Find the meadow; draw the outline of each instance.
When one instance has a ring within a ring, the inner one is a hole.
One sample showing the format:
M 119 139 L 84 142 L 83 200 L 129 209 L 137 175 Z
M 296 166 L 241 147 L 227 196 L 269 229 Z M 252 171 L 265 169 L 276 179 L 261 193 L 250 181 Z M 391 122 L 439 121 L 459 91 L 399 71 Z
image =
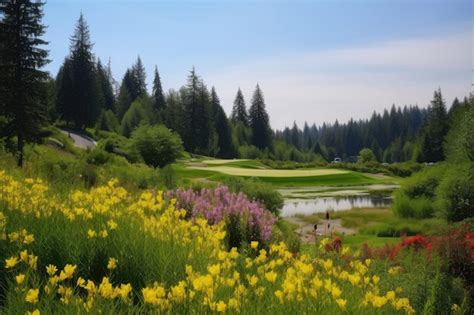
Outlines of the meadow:
M 235 313 L 282 314 L 306 312 L 313 313 L 340 313 L 362 314 L 375 312 L 383 314 L 405 313 L 412 314 L 427 307 L 425 303 L 439 303 L 427 295 L 439 272 L 437 260 L 407 248 L 396 262 L 366 256 L 360 251 L 343 245 L 337 249 L 328 249 L 333 240 L 323 238 L 306 254 L 291 252 L 284 243 L 275 241 L 270 237 L 250 238 L 231 248 L 228 237 L 233 232 L 226 229 L 226 219 L 212 221 L 188 212 L 177 205 L 185 199 L 158 191 L 147 191 L 131 195 L 115 181 L 87 190 L 74 190 L 67 194 L 56 194 L 44 180 L 28 178 L 17 180 L 2 170 L 0 176 L 0 258 L 4 262 L 1 267 L 3 314 L 99 312 L 109 314 L 120 312 L 133 313 Z M 466 302 L 461 295 L 450 294 L 449 309 L 462 312 Z

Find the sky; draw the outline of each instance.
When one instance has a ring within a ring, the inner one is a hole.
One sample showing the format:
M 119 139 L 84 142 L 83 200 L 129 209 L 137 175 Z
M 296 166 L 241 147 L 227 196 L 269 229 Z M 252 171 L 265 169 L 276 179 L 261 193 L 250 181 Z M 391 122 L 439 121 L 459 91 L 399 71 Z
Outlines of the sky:
M 45 6 L 43 23 L 48 27 L 45 36 L 52 61 L 46 68 L 54 77 L 69 51 L 69 40 L 81 11 L 90 28 L 94 54 L 105 63 L 110 59 L 114 78 L 120 82 L 126 70 L 140 56 L 147 71 L 148 90 L 152 89 L 153 67 L 158 66 L 164 90 L 178 89 L 186 83 L 186 78 L 193 65 L 208 87 L 214 86 L 226 112 L 230 114 L 237 89 L 241 88 L 248 106 L 257 82 L 263 90 L 272 128 L 282 129 L 296 121 L 298 125 L 338 121 L 369 118 L 374 110 L 380 112 L 394 104 L 398 106 L 411 105 L 428 106 L 435 89 L 441 88 L 446 102 L 450 105 L 456 96 L 462 98 L 471 92 L 473 72 L 473 8 L 470 0 L 433 0 L 257 1 L 220 1 L 82 0 L 49 0 Z

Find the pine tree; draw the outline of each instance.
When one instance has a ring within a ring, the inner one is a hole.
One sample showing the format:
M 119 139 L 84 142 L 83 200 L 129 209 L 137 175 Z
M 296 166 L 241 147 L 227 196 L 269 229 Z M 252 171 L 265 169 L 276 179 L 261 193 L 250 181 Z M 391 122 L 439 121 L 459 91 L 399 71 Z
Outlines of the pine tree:
M 115 102 L 113 89 L 112 82 L 110 77 L 111 75 L 106 68 L 103 67 L 100 58 L 97 63 L 97 78 L 99 85 L 99 87 L 103 104 L 101 107 L 105 110 L 109 110 L 114 111 L 115 109 Z
M 146 85 L 146 72 L 145 70 L 142 62 L 140 56 L 138 56 L 136 62 L 133 66 L 131 71 L 132 75 L 133 86 L 132 88 L 131 95 L 133 99 L 134 100 L 142 96 L 147 94 Z
M 221 158 L 231 158 L 235 156 L 235 150 L 233 146 L 232 140 L 232 136 L 230 127 L 228 119 L 221 105 L 218 97 L 214 87 L 212 87 L 211 92 L 211 115 L 212 119 L 218 138 L 218 146 L 219 150 L 217 156 Z
M 260 149 L 264 149 L 270 147 L 271 143 L 271 131 L 269 123 L 269 117 L 265 109 L 265 104 L 263 94 L 258 84 L 257 85 L 254 94 L 252 98 L 250 110 L 249 109 L 250 126 L 252 130 L 252 142 L 256 147 Z
M 130 107 L 131 103 L 135 100 L 132 96 L 133 84 L 133 80 L 131 72 L 128 68 L 124 75 L 120 86 L 119 91 L 117 102 L 117 107 L 116 112 L 119 120 L 123 118 L 124 115 Z
M 186 150 L 192 153 L 205 154 L 209 154 L 209 142 L 211 133 L 211 129 L 209 113 L 209 93 L 206 87 L 198 76 L 193 68 L 190 73 L 183 97 L 184 101 L 184 133 L 183 142 Z
M 154 78 L 152 95 L 154 100 L 154 108 L 157 114 L 157 115 L 162 116 L 163 115 L 163 111 L 166 109 L 166 105 L 164 97 L 163 92 L 160 76 L 157 67 L 155 66 Z M 158 120 L 162 121 L 163 119 L 161 116 Z
M 35 2 L 27 0 L 21 1 L 10 0 L 0 2 L 0 14 L 2 18 L 0 24 L 0 115 L 4 115 L 8 123 L 9 137 L 17 136 L 17 162 L 19 167 L 23 166 L 24 146 L 26 142 L 33 141 L 38 138 L 39 131 L 46 117 L 45 109 L 41 101 L 46 91 L 46 81 L 48 77 L 46 72 L 39 70 L 49 62 L 47 50 L 40 48 L 48 43 L 41 38 L 44 33 L 45 28 L 42 22 L 44 2 Z
M 249 125 L 249 119 L 246 107 L 245 102 L 241 89 L 239 88 L 237 92 L 236 97 L 234 101 L 231 117 L 231 118 L 234 123 L 240 122 L 246 127 L 250 126 Z
M 300 140 L 299 129 L 296 123 L 296 121 L 294 121 L 293 126 L 291 130 L 291 144 L 295 146 L 298 150 L 300 147 Z
M 439 89 L 434 92 L 434 96 L 429 109 L 429 113 L 423 130 L 421 150 L 421 162 L 436 162 L 444 160 L 443 142 L 448 130 L 448 117 L 445 103 L 442 97 L 441 90 Z
M 58 85 L 58 94 L 63 95 L 57 99 L 57 106 L 64 119 L 68 122 L 73 122 L 76 128 L 90 127 L 94 125 L 100 114 L 101 109 L 100 86 L 98 82 L 97 70 L 92 49 L 93 45 L 90 39 L 90 34 L 88 26 L 82 14 L 81 14 L 76 26 L 74 33 L 70 40 L 70 54 L 66 59 L 62 68 L 61 78 Z

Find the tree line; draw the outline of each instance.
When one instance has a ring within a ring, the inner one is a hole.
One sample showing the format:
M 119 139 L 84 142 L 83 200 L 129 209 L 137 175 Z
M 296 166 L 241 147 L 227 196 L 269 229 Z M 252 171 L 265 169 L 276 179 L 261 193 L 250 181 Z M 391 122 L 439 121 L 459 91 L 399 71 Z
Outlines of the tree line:
M 370 148 L 379 161 L 394 162 L 413 160 L 430 162 L 445 159 L 442 151 L 443 140 L 449 129 L 454 112 L 470 104 L 469 99 L 459 102 L 457 98 L 448 112 L 440 90 L 436 91 L 429 109 L 421 109 L 417 106 L 393 107 L 382 114 L 374 113 L 370 119 L 330 124 L 319 126 L 305 124 L 301 130 L 294 122 L 293 127 L 275 131 L 271 129 L 263 93 L 257 83 L 248 109 L 241 89 L 237 90 L 231 114 L 227 117 L 214 86 L 209 89 L 194 68 L 189 72 L 186 84 L 178 90 L 163 91 L 161 78 L 157 66 L 154 70 L 152 88 L 149 94 L 146 82 L 147 74 L 140 56 L 124 74 L 119 85 L 113 78 L 110 61 L 105 65 L 94 54 L 90 31 L 84 16 L 80 15 L 70 40 L 70 52 L 65 58 L 55 78 L 41 69 L 48 63 L 48 52 L 44 47 L 48 44 L 41 38 L 44 33 L 42 6 L 44 2 L 22 1 L 2 1 L 0 8 L 2 15 L 0 34 L 0 135 L 4 141 L 15 140 L 19 166 L 23 161 L 23 147 L 26 142 L 39 140 L 42 127 L 48 124 L 58 124 L 81 130 L 89 128 L 116 133 L 128 138 L 139 125 L 163 125 L 175 132 L 181 137 L 185 149 L 190 153 L 225 158 L 263 158 L 308 162 L 320 159 L 329 161 L 337 157 L 348 159 L 357 155 L 362 148 Z

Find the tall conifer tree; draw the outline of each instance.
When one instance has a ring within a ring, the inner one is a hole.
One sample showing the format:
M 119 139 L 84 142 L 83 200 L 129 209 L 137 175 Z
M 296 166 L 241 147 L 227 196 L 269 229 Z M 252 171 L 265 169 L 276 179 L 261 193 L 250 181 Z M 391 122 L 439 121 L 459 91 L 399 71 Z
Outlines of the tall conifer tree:
M 73 36 L 70 39 L 70 54 L 66 59 L 58 75 L 58 97 L 57 102 L 58 110 L 67 122 L 73 122 L 75 127 L 81 129 L 85 127 L 93 126 L 98 118 L 101 110 L 100 86 L 98 80 L 95 58 L 92 52 L 93 45 L 90 39 L 90 34 L 88 26 L 82 14 L 77 22 Z
M 422 137 L 421 158 L 421 162 L 436 162 L 444 160 L 443 142 L 448 130 L 448 116 L 445 103 L 442 97 L 441 89 L 434 92 L 434 96 L 430 106 L 428 116 L 424 128 Z
M 212 87 L 211 92 L 211 115 L 213 122 L 218 138 L 218 146 L 219 150 L 216 156 L 223 158 L 231 158 L 235 156 L 235 152 L 232 141 L 232 136 L 230 127 L 228 119 L 221 105 L 218 97 L 214 87 Z
M 7 0 L 0 2 L 0 114 L 6 117 L 8 124 L 8 136 L 17 136 L 17 166 L 23 166 L 23 158 L 24 144 L 37 138 L 39 131 L 46 117 L 45 109 L 42 105 L 42 99 L 47 90 L 46 83 L 48 77 L 46 72 L 39 70 L 50 61 L 47 59 L 48 51 L 40 47 L 48 43 L 41 38 L 46 27 L 42 24 L 43 10 L 43 2 Z
M 160 75 L 159 76 L 158 68 L 155 66 L 152 95 L 154 106 L 154 110 L 157 116 L 157 120 L 161 122 L 165 121 L 164 120 L 164 112 L 166 109 L 166 104 L 163 92 Z
M 236 95 L 233 106 L 231 117 L 232 121 L 236 123 L 241 122 L 244 126 L 248 127 L 249 125 L 249 119 L 246 107 L 245 102 L 241 89 L 239 88 Z
M 263 94 L 258 84 L 257 85 L 253 97 L 252 96 L 251 106 L 249 110 L 250 126 L 252 130 L 252 142 L 256 147 L 260 149 L 264 149 L 270 147 L 271 143 L 271 131 L 269 121 L 269 117 L 267 113 L 265 108 L 265 104 Z

